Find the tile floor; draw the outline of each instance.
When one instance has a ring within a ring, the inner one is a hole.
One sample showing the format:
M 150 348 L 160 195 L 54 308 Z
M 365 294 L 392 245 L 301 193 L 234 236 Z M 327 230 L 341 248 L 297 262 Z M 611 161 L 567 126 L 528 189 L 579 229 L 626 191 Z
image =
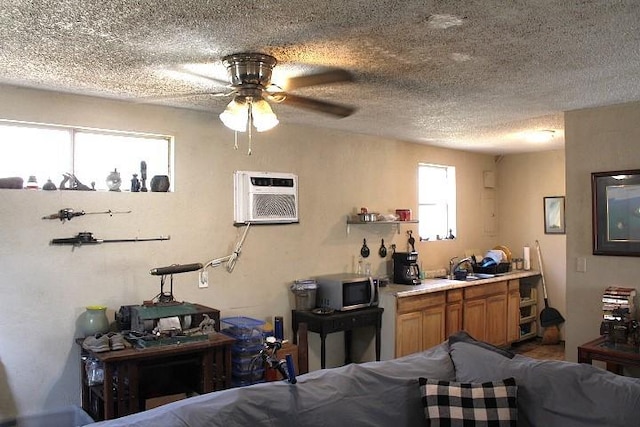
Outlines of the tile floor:
M 511 349 L 515 353 L 537 359 L 554 360 L 564 360 L 565 351 L 564 346 L 564 341 L 560 341 L 558 344 L 548 345 L 542 345 L 540 337 L 519 343 L 514 344 Z

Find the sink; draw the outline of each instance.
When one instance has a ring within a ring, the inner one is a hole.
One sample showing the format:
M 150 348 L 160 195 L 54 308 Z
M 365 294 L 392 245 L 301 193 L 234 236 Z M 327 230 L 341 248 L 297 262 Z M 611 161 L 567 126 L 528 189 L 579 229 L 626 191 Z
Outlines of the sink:
M 486 279 L 496 277 L 496 275 L 494 274 L 478 273 L 474 273 L 471 275 L 468 276 L 473 276 L 477 279 Z
M 473 281 L 478 280 L 492 278 L 496 276 L 493 274 L 475 273 L 467 275 L 467 276 L 465 280 L 468 281 Z
M 491 278 L 495 277 L 497 276 L 493 274 L 477 273 L 471 273 L 473 274 L 468 274 L 465 279 L 449 279 L 449 276 L 445 275 L 432 277 L 435 279 L 447 279 L 451 280 L 468 281 L 472 281 Z

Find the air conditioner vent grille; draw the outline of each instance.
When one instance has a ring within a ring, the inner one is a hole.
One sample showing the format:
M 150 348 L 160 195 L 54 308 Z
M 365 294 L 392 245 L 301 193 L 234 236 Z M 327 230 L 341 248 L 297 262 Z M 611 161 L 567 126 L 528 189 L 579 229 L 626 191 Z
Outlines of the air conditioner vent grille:
M 291 218 L 296 216 L 296 199 L 294 195 L 290 194 L 254 194 L 253 212 L 254 218 L 265 219 L 271 218 L 274 219 L 278 219 Z

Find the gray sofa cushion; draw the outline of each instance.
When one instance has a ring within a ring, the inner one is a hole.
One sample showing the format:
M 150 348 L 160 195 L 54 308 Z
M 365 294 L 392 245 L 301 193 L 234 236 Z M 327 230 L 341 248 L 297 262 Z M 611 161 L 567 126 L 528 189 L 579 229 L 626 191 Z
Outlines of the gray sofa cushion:
M 459 331 L 451 335 L 448 339 L 448 344 L 451 345 L 457 342 L 464 342 L 469 343 L 494 352 L 502 355 L 510 359 L 514 357 L 515 353 L 505 349 L 497 347 L 491 344 L 485 342 L 479 341 L 472 337 L 465 331 Z
M 515 377 L 518 388 L 519 426 L 570 427 L 586 427 L 590 426 L 627 427 L 638 424 L 640 417 L 640 379 L 620 376 L 590 365 L 558 361 L 548 361 L 536 360 L 517 355 L 511 359 L 495 352 L 467 342 L 457 342 L 450 345 L 450 354 L 456 368 L 456 380 L 463 382 L 481 382 L 498 380 L 509 377 Z
M 286 426 L 329 427 L 346 425 L 350 427 L 365 426 L 424 426 L 425 420 L 418 382 L 420 376 L 453 381 L 455 376 L 446 343 L 427 351 L 393 360 L 350 365 L 338 368 L 315 371 L 298 377 L 298 383 L 294 385 L 283 382 L 267 383 L 216 392 L 179 401 L 137 414 L 97 424 L 95 426 L 180 427 L 205 427 L 225 426 L 229 427 L 264 426 L 282 427 Z

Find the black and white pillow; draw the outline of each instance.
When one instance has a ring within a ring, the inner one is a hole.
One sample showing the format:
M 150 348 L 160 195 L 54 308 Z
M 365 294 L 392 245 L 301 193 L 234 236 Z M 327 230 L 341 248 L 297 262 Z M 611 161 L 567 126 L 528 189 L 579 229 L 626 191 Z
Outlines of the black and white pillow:
M 517 418 L 517 387 L 514 378 L 509 378 L 499 381 L 480 383 L 465 383 L 427 379 L 420 377 L 419 381 L 421 394 L 428 425 L 432 427 L 469 427 L 473 426 L 482 427 L 493 427 L 516 426 Z

